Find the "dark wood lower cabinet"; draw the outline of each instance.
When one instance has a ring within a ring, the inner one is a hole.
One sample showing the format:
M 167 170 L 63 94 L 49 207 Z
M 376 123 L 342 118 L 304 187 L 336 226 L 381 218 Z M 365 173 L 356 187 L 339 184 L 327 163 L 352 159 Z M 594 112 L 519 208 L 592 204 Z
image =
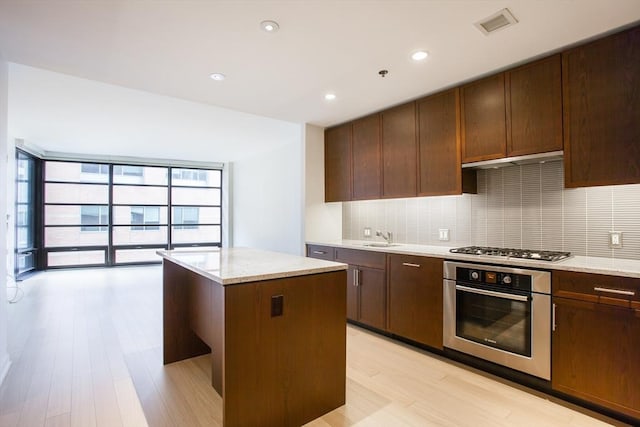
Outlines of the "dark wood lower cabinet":
M 554 297 L 553 302 L 555 306 L 555 327 L 552 340 L 552 386 L 554 390 L 588 401 L 640 420 L 640 310 L 571 299 Z
M 332 260 L 349 264 L 347 275 L 347 319 L 384 331 L 386 327 L 387 297 L 386 253 L 362 250 L 339 248 L 317 245 L 307 245 L 307 256 L 322 259 Z
M 554 270 L 552 275 L 554 314 L 554 330 L 552 334 L 552 389 L 565 396 L 573 397 L 637 421 L 631 424 L 640 425 L 640 300 L 640 279 Z M 326 259 L 328 255 L 334 255 L 336 260 L 348 264 L 346 309 L 348 319 L 435 349 L 443 349 L 443 260 L 438 258 L 309 245 L 307 249 L 308 256 Z
M 348 270 L 347 289 L 347 318 L 381 330 L 386 330 L 386 271 L 382 269 L 373 268 L 354 265 L 350 265 Z
M 442 282 L 443 272 L 443 259 L 391 254 L 388 256 L 389 280 L 389 332 L 435 348 L 442 349 L 443 343 L 443 286 Z
M 386 274 L 385 270 L 362 267 L 358 267 L 358 272 L 357 276 L 358 280 L 357 286 L 359 294 L 359 314 L 356 320 L 360 322 L 382 330 L 386 329 Z
M 355 285 L 356 277 L 358 266 L 349 266 L 347 273 L 348 274 L 347 281 L 347 319 L 354 320 L 358 320 L 359 314 L 359 293 L 358 289 Z

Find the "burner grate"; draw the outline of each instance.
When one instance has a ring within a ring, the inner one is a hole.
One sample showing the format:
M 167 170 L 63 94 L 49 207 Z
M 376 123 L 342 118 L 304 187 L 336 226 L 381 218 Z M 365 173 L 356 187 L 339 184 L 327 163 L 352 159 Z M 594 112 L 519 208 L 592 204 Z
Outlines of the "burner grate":
M 527 249 L 506 248 L 475 246 L 469 246 L 465 247 L 449 249 L 451 253 L 467 254 L 472 255 L 498 256 L 516 258 L 549 261 L 559 261 L 567 258 L 571 256 L 571 252 L 553 251 L 547 251 Z

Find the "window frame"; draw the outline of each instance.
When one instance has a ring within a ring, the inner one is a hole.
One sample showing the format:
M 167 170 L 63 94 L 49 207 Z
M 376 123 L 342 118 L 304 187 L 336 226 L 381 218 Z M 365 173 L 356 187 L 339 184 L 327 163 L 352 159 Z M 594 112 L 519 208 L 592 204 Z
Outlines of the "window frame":
M 41 187 L 42 178 L 41 173 L 42 162 L 39 158 L 16 147 L 15 154 L 15 185 L 14 208 L 14 276 L 16 280 L 21 280 L 41 268 L 42 246 L 42 239 L 41 228 L 43 212 L 40 208 L 42 196 Z M 19 247 L 18 240 L 22 229 L 26 229 L 29 236 L 27 247 Z M 21 159 L 30 163 L 28 176 L 21 176 L 18 163 Z M 21 183 L 27 183 L 29 188 L 27 201 L 21 201 L 19 196 Z M 28 258 L 31 260 L 28 267 L 21 268 L 21 261 Z M 24 219 L 24 224 L 20 224 L 20 219 Z M 24 211 L 19 207 L 26 207 Z
M 42 214 L 41 233 L 43 237 L 46 229 L 52 227 L 72 227 L 76 225 L 45 225 L 44 212 L 46 205 L 93 205 L 104 206 L 106 203 L 45 203 L 45 191 L 47 183 L 58 183 L 107 186 L 109 198 L 108 203 L 108 224 L 104 225 L 85 224 L 84 227 L 99 227 L 101 233 L 104 226 L 108 235 L 108 245 L 45 246 L 42 238 L 42 268 L 46 269 L 84 267 L 157 264 L 161 263 L 161 259 L 150 261 L 121 262 L 117 260 L 118 253 L 139 250 L 163 250 L 187 247 L 221 247 L 223 232 L 223 212 L 222 208 L 223 170 L 218 167 L 202 167 L 180 166 L 134 163 L 112 163 L 101 161 L 44 159 L 41 165 L 41 196 L 40 210 Z M 46 162 L 79 163 L 97 165 L 96 174 L 104 175 L 104 168 L 108 167 L 109 172 L 106 176 L 106 181 L 87 180 L 87 166 L 81 166 L 79 181 L 64 181 L 46 180 Z M 163 188 L 167 195 L 166 205 L 140 203 L 136 204 L 114 203 L 114 189 L 127 186 Z M 71 251 L 78 252 L 103 250 L 105 254 L 105 262 L 101 264 L 48 266 L 48 253 Z M 208 204 L 173 205 L 171 197 L 174 188 L 193 188 L 198 189 L 213 188 L 218 190 L 216 200 L 207 200 Z M 162 243 L 156 242 L 148 244 L 115 244 L 114 233 L 122 227 L 129 227 L 132 232 L 156 231 L 166 228 L 166 238 Z M 219 209 L 219 214 L 215 219 L 216 223 L 201 223 L 175 224 L 172 217 L 174 208 L 194 208 L 198 209 L 197 222 L 201 220 L 200 207 Z M 115 223 L 114 214 L 116 207 L 143 208 L 143 216 L 148 209 L 157 209 L 155 217 L 157 221 L 142 220 L 150 224 L 135 224 L 133 220 L 128 223 Z M 215 230 L 213 237 L 216 241 L 211 239 L 188 242 L 174 243 L 172 230 L 193 230 L 201 226 L 217 226 L 219 231 Z M 165 169 L 167 183 L 163 184 L 117 181 L 115 177 L 119 176 L 138 177 L 144 182 L 145 168 L 158 168 Z M 180 183 L 173 183 L 174 170 L 180 170 Z M 212 178 L 215 185 L 207 185 L 208 173 L 218 173 Z M 136 168 L 141 174 L 126 174 L 127 167 Z M 198 178 L 191 186 L 186 178 L 190 176 Z M 161 211 L 162 207 L 166 207 L 166 222 Z M 98 230 L 87 230 L 83 233 L 98 232 Z M 81 178 L 85 174 L 85 181 Z M 82 223 L 76 226 L 83 227 Z

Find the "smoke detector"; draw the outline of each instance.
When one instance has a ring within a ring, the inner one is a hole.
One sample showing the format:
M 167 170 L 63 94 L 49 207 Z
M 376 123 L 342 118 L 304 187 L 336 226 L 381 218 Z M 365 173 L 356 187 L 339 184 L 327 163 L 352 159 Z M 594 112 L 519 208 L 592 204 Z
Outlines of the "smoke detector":
M 511 26 L 517 23 L 518 21 L 510 11 L 506 8 L 505 8 L 478 22 L 474 24 L 483 34 L 488 35 L 500 30 Z

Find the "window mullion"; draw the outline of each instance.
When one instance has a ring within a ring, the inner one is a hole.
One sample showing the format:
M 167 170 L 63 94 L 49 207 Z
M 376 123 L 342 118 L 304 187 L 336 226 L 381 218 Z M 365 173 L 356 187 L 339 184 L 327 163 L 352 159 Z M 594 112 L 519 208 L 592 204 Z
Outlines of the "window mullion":
M 167 249 L 173 249 L 173 229 L 172 225 L 173 221 L 172 217 L 173 213 L 172 190 L 172 184 L 173 168 L 169 166 L 167 173 L 167 189 L 168 193 L 167 204 L 168 208 L 167 217 Z
M 108 182 L 109 187 L 108 196 L 108 209 L 109 213 L 108 218 L 108 237 L 107 258 L 106 263 L 109 267 L 115 264 L 115 252 L 113 244 L 114 239 L 113 238 L 114 209 L 113 202 L 113 173 L 114 165 L 110 163 L 109 167 Z

